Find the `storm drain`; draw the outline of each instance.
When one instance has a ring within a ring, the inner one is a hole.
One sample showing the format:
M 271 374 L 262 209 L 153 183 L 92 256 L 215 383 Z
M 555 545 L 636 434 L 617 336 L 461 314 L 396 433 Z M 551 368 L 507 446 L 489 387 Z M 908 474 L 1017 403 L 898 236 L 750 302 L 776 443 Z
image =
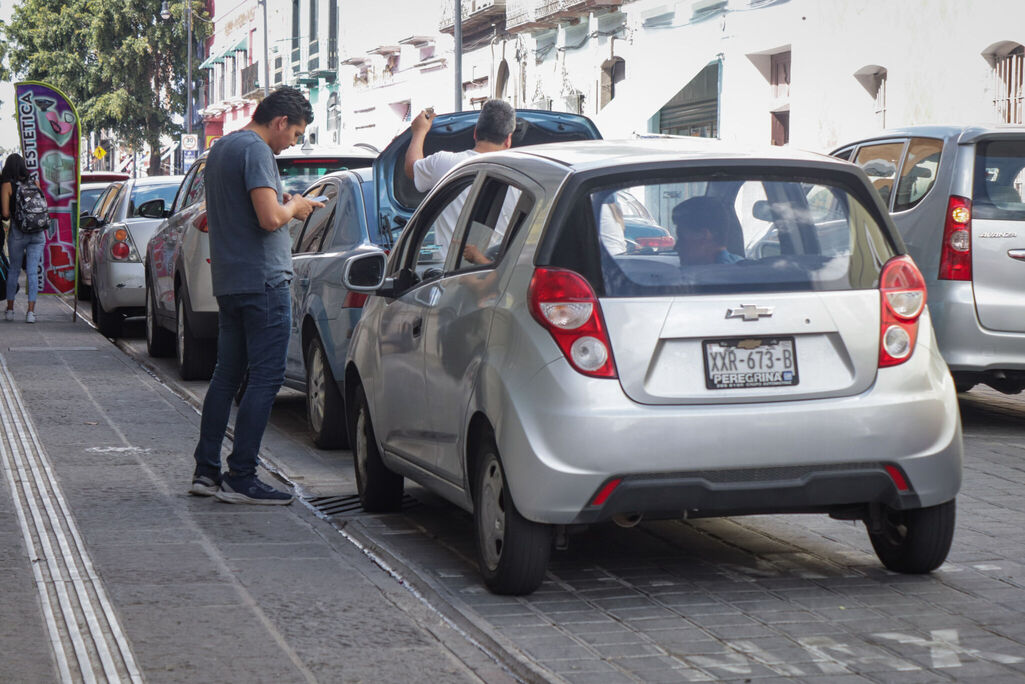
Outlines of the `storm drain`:
M 314 497 L 305 500 L 306 503 L 325 516 L 330 517 L 352 518 L 370 514 L 363 510 L 358 494 L 344 496 Z M 416 499 L 408 494 L 404 494 L 400 511 L 406 511 L 420 505 Z

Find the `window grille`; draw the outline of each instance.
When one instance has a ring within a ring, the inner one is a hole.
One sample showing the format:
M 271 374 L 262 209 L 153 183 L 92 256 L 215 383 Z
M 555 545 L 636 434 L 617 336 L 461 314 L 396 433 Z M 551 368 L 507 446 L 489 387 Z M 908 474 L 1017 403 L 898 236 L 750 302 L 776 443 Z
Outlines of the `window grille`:
M 996 95 L 994 102 L 999 122 L 1023 124 L 1023 72 L 1025 72 L 1025 47 L 1020 45 L 1004 57 L 996 59 L 994 70 L 995 81 L 994 88 Z

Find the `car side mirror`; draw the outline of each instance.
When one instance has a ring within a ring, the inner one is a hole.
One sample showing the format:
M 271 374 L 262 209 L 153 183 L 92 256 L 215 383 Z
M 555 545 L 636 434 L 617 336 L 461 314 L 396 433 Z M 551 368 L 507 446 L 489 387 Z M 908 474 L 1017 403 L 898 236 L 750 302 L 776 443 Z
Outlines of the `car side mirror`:
M 80 216 L 79 223 L 79 229 L 84 230 L 91 230 L 100 227 L 101 223 L 99 218 L 90 214 L 84 214 Z
M 163 199 L 154 199 L 140 204 L 136 212 L 136 215 L 143 218 L 158 219 L 166 218 L 170 214 L 165 209 L 165 204 Z
M 752 214 L 754 218 L 763 221 L 771 222 L 774 220 L 770 203 L 766 200 L 758 200 L 753 203 L 752 210 Z
M 387 255 L 382 251 L 377 250 L 352 257 L 346 262 L 343 272 L 342 281 L 344 286 L 351 291 L 369 294 L 381 294 L 387 296 L 382 290 L 386 290 L 386 280 L 385 276 L 387 261 Z

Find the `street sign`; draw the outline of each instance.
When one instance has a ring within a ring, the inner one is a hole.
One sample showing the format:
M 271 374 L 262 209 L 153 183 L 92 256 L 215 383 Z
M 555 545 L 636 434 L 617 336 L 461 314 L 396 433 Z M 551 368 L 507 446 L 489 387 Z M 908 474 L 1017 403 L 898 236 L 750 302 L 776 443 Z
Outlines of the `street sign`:
M 197 150 L 193 149 L 192 150 L 184 149 L 182 159 L 183 170 L 187 170 L 192 163 L 196 161 L 197 155 Z
M 96 159 L 101 160 L 105 157 L 107 153 L 105 149 L 101 146 L 97 146 L 93 151 L 93 155 Z
M 181 146 L 184 151 L 198 151 L 198 134 L 183 134 L 181 138 Z

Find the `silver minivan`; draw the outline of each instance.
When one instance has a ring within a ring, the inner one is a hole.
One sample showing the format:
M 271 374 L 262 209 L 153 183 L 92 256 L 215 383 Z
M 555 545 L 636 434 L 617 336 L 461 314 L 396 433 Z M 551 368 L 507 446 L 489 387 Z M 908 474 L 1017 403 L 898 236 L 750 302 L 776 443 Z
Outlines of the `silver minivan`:
M 543 145 L 477 156 L 452 170 L 413 215 L 388 257 L 378 248 L 348 260 L 342 278 L 347 288 L 371 293 L 348 350 L 344 388 L 358 490 L 365 510 L 397 510 L 408 477 L 474 514 L 479 570 L 491 591 L 529 593 L 543 581 L 551 545 L 575 526 L 611 521 L 630 527 L 641 520 L 774 513 L 816 513 L 865 522 L 873 547 L 885 566 L 898 572 L 926 573 L 943 563 L 951 544 L 961 472 L 961 427 L 953 381 L 936 347 L 923 279 L 862 170 L 829 157 L 774 150 L 755 153 L 682 139 Z M 672 239 L 672 247 L 624 248 L 625 217 L 612 206 L 627 192 Z M 459 209 L 452 240 L 445 253 L 434 243 L 435 227 Z
M 857 164 L 867 173 L 926 280 L 934 326 L 941 351 L 961 392 L 981 382 L 1009 395 L 1025 389 L 1025 126 L 917 126 L 887 131 L 836 150 L 832 154 Z

